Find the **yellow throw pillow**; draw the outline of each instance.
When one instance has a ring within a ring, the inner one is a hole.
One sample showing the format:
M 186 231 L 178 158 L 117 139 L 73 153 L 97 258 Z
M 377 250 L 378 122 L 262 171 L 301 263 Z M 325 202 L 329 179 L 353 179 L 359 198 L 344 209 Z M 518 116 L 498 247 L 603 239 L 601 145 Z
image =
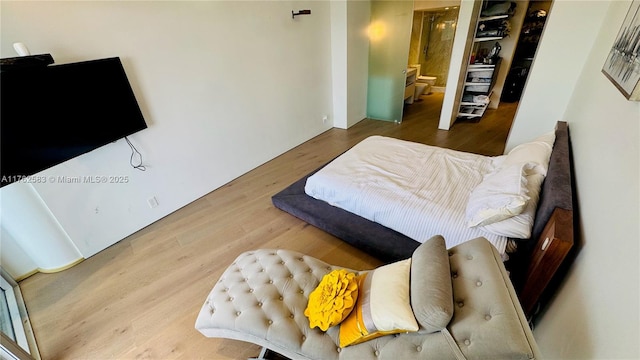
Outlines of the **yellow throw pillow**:
M 318 327 L 325 332 L 330 327 L 339 324 L 343 319 L 349 315 L 355 305 L 358 294 L 357 280 L 354 273 L 349 273 L 343 269 L 338 270 L 334 270 L 324 276 L 318 286 L 310 293 L 308 301 L 308 305 L 303 314 L 308 317 L 310 324 L 310 328 Z
M 372 271 L 358 276 L 358 283 L 359 295 L 355 307 L 350 314 L 340 325 L 339 339 L 341 348 L 356 344 L 385 335 L 406 332 L 418 331 L 419 327 L 412 310 L 410 300 L 410 280 L 411 258 L 380 267 Z

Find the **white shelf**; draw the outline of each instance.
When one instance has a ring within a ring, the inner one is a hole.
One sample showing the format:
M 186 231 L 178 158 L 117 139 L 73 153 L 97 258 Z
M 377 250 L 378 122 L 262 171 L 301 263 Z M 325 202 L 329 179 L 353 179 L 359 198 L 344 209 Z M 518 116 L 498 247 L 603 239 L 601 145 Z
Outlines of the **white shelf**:
M 491 84 L 491 82 L 465 82 L 464 85 L 467 86 L 490 86 Z
M 417 68 L 408 68 L 406 71 L 404 98 L 404 101 L 408 104 L 412 104 L 414 101 L 415 90 L 415 86 L 417 78 Z
M 477 42 L 483 42 L 487 41 L 500 40 L 504 38 L 500 36 L 496 36 L 494 37 L 486 37 L 474 38 L 474 41 Z
M 501 15 L 492 16 L 484 17 L 480 17 L 478 21 L 481 22 L 494 20 L 508 18 L 509 16 L 508 14 L 505 14 Z
M 485 64 L 470 64 L 468 68 L 468 72 L 479 71 L 484 71 L 495 68 L 495 65 Z
M 483 116 L 489 104 L 485 104 L 469 103 L 463 102 L 458 113 L 458 117 L 474 118 L 478 118 Z
M 495 57 L 495 64 L 468 64 L 463 84 L 462 94 L 459 105 L 459 110 L 457 116 L 460 118 L 481 118 L 484 114 L 490 103 L 489 98 L 493 88 L 500 65 L 501 58 Z M 502 19 L 508 19 L 511 15 L 505 14 L 502 15 L 477 17 L 474 36 L 474 44 L 471 50 L 475 55 L 477 50 L 487 48 L 486 42 L 502 40 L 505 36 L 490 36 L 482 37 L 477 35 L 484 34 L 501 34 L 500 28 Z M 485 24 L 491 28 L 495 25 L 499 27 L 492 33 L 488 29 L 483 32 L 479 30 L 481 23 L 485 23 L 496 20 L 493 24 Z M 487 95 L 486 101 L 478 102 L 472 100 L 477 100 L 476 95 Z M 489 0 L 482 0 L 484 6 Z

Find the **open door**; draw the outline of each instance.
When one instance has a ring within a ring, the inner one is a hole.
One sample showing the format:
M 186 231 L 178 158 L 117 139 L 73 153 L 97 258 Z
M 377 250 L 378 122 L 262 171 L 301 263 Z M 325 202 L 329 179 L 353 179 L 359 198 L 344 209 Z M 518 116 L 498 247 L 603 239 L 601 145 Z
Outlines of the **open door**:
M 369 28 L 369 56 L 367 104 L 367 117 L 371 119 L 401 122 L 403 110 L 407 68 L 413 13 L 413 1 L 387 1 L 371 0 L 371 22 Z

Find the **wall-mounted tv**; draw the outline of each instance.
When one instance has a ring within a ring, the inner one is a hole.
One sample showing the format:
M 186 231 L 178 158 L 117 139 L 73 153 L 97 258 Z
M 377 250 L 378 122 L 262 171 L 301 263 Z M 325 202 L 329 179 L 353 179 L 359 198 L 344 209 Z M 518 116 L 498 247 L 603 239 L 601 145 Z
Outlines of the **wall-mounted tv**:
M 0 178 L 0 186 L 4 186 L 112 142 L 146 128 L 146 124 L 119 57 L 66 64 L 43 66 L 0 68 Z

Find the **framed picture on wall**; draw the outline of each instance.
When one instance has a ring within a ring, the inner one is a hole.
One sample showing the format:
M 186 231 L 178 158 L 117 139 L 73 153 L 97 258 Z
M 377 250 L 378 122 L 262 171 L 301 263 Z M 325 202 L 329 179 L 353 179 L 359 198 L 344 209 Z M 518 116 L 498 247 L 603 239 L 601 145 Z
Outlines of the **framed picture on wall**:
M 607 78 L 617 87 L 628 100 L 636 101 L 640 101 L 640 0 L 633 0 L 604 65 L 602 71 Z

